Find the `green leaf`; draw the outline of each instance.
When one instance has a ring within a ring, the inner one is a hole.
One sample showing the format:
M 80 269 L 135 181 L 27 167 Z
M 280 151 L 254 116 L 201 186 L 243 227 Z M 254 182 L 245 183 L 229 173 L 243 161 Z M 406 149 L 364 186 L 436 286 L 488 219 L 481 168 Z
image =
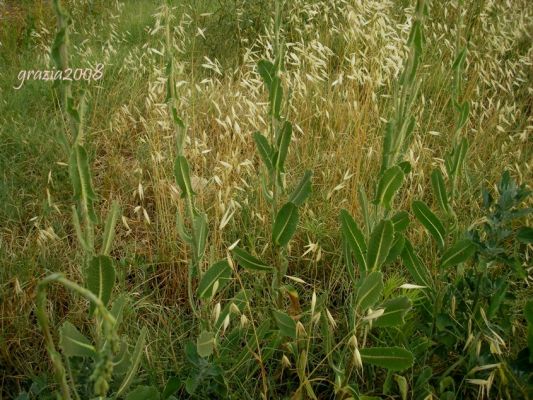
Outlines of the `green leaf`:
M 182 240 L 192 246 L 193 242 L 191 235 L 186 231 L 186 230 L 183 219 L 182 218 L 178 212 L 176 215 L 176 224 L 177 230 L 179 235 Z
M 403 183 L 404 177 L 405 176 L 402 170 L 399 166 L 394 166 L 386 170 L 383 174 L 382 174 L 378 184 L 377 190 L 376 197 L 373 203 L 377 205 L 380 205 L 387 209 L 391 209 L 391 203 L 396 193 Z
M 306 170 L 302 178 L 298 184 L 290 195 L 288 201 L 293 203 L 297 206 L 301 206 L 306 200 L 311 193 L 312 189 L 311 181 L 312 171 Z
M 119 398 L 128 388 L 132 382 L 135 375 L 136 374 L 142 358 L 145 343 L 147 332 L 147 328 L 143 327 L 138 338 L 133 352 L 131 358 L 131 366 L 122 381 L 116 394 L 116 398 Z
M 368 270 L 366 258 L 367 251 L 367 247 L 364 236 L 354 219 L 350 215 L 347 210 L 343 209 L 340 211 L 341 227 L 342 233 L 354 256 L 362 271 L 365 272 Z
M 393 223 L 394 231 L 396 233 L 402 232 L 407 229 L 408 226 L 410 221 L 409 218 L 409 213 L 406 211 L 401 211 L 397 213 L 391 218 L 391 222 Z
M 111 309 L 111 313 L 115 319 L 115 327 L 117 328 L 120 324 L 122 321 L 124 310 L 125 309 L 127 304 L 128 304 L 128 299 L 127 295 L 123 294 L 121 294 L 114 300 Z
M 395 375 L 394 378 L 398 386 L 398 387 L 401 397 L 402 400 L 407 400 L 408 396 L 408 384 L 407 379 L 403 376 L 399 375 Z
M 281 85 L 281 81 L 278 76 L 274 76 L 271 82 L 269 94 L 270 108 L 270 112 L 269 110 L 270 115 L 279 120 L 280 116 L 281 104 L 283 96 L 283 89 Z
M 115 280 L 115 270 L 111 258 L 104 255 L 100 255 L 92 258 L 87 269 L 87 288 L 97 296 L 101 300 L 104 305 L 107 305 L 111 295 Z M 94 313 L 95 305 L 91 302 L 90 314 Z
M 66 357 L 71 357 L 75 356 L 84 357 L 96 357 L 96 352 L 95 348 L 91 343 L 74 325 L 67 321 L 65 321 L 59 330 L 60 336 L 59 346 Z
M 367 266 L 369 271 L 376 271 L 382 266 L 388 255 L 393 242 L 394 230 L 393 223 L 389 220 L 382 220 L 374 227 L 369 240 L 367 254 Z
M 226 260 L 221 260 L 211 266 L 202 277 L 197 288 L 197 293 L 200 299 L 212 298 L 217 291 L 225 287 L 231 278 L 232 272 L 231 268 Z
M 487 311 L 487 316 L 489 320 L 495 317 L 500 307 L 504 300 L 507 293 L 508 283 L 504 278 L 500 277 L 496 283 L 496 291 L 491 297 L 489 309 Z
M 372 348 L 363 348 L 359 350 L 363 363 L 367 363 L 393 371 L 402 371 L 412 366 L 414 361 L 412 353 L 405 349 L 398 347 L 376 347 Z
M 115 377 L 119 376 L 123 376 L 127 373 L 131 366 L 131 355 L 128 350 L 127 337 L 122 337 L 120 343 L 120 347 L 119 351 L 113 358 L 113 362 L 114 366 L 113 370 L 113 374 Z
M 120 207 L 118 202 L 114 201 L 108 214 L 105 224 L 102 243 L 101 252 L 104 255 L 109 255 L 111 249 L 115 234 L 115 228 L 118 218 L 120 214 Z
M 360 308 L 363 312 L 374 305 L 379 299 L 382 293 L 383 289 L 383 274 L 378 271 L 374 271 L 367 276 L 359 280 L 358 285 L 356 292 L 356 307 Z
M 404 317 L 405 315 L 411 307 L 411 302 L 406 296 L 401 296 L 387 301 L 380 307 L 385 309 L 384 313 L 377 319 L 373 321 L 373 327 L 388 327 L 400 325 L 404 323 Z
M 476 248 L 474 244 L 471 240 L 467 239 L 463 239 L 454 244 L 454 245 L 443 253 L 441 260 L 441 268 L 445 268 L 457 265 L 466 261 L 474 253 Z
M 273 243 L 282 247 L 286 246 L 296 231 L 297 225 L 299 220 L 298 209 L 292 202 L 288 202 L 280 209 L 275 219 L 272 231 L 272 239 Z
M 296 324 L 294 320 L 290 316 L 283 312 L 275 310 L 273 310 L 273 315 L 277 325 L 282 334 L 289 337 L 293 339 L 297 339 L 296 332 Z
M 276 153 L 275 164 L 276 168 L 278 172 L 284 172 L 284 166 L 288 151 L 292 135 L 292 124 L 286 120 L 283 124 L 279 133 L 278 148 L 278 152 Z
M 245 268 L 253 271 L 266 272 L 273 272 L 273 267 L 266 264 L 257 258 L 253 256 L 244 250 L 239 248 L 235 248 L 232 250 L 232 254 L 236 260 L 238 264 Z
M 460 110 L 459 119 L 457 123 L 456 128 L 458 130 L 464 127 L 465 124 L 467 123 L 470 110 L 469 102 L 468 101 L 464 101 L 460 107 Z
M 82 207 L 83 215 L 87 215 L 90 220 L 94 223 L 97 223 L 97 218 L 94 209 L 94 202 L 96 199 L 96 195 L 92 187 L 92 181 L 89 166 L 87 153 L 83 146 L 79 145 L 75 145 L 72 149 L 69 162 L 69 172 L 74 193 L 74 198 L 80 202 Z
M 180 387 L 181 383 L 181 379 L 176 376 L 175 377 L 171 377 L 167 382 L 163 391 L 161 399 L 164 400 L 168 399 L 169 397 L 174 395 Z
M 270 92 L 271 88 L 272 82 L 276 74 L 276 69 L 274 65 L 274 64 L 267 60 L 260 60 L 258 63 L 258 71 L 263 80 L 264 83 L 266 87 Z
M 393 242 L 388 255 L 384 263 L 385 265 L 389 264 L 393 262 L 397 259 L 397 257 L 401 255 L 403 248 L 405 244 L 405 239 L 403 235 L 401 234 L 396 234 L 395 233 Z
M 412 209 L 416 217 L 419 221 L 430 233 L 436 241 L 441 250 L 444 246 L 445 228 L 440 220 L 429 208 L 424 202 L 420 201 L 413 201 L 412 205 Z
M 431 182 L 434 194 L 440 207 L 444 212 L 449 213 L 449 204 L 444 179 L 440 170 L 436 169 L 432 173 L 431 178 Z
M 207 239 L 207 233 L 208 229 L 207 216 L 205 213 L 196 213 L 194 216 L 194 222 L 193 226 L 195 233 L 195 237 L 197 241 L 196 245 L 197 255 L 198 259 L 202 259 L 205 252 L 206 243 Z
M 266 137 L 265 137 L 259 132 L 254 132 L 253 137 L 255 143 L 260 156 L 264 164 L 269 172 L 273 172 L 273 164 L 271 158 L 272 153 L 272 149 Z
M 202 331 L 197 339 L 197 347 L 196 345 L 198 355 L 203 358 L 209 357 L 213 353 L 214 349 L 214 336 L 212 332 Z
M 419 258 L 414 251 L 413 247 L 409 240 L 406 240 L 404 246 L 401 256 L 404 264 L 411 276 L 414 280 L 416 284 L 427 287 L 431 288 L 432 286 L 431 279 L 427 269 Z
M 126 396 L 126 400 L 148 400 L 146 399 L 155 400 L 159 400 L 160 396 L 159 392 L 156 387 L 150 386 L 138 386 L 133 390 Z
M 526 244 L 530 244 L 533 243 L 533 228 L 526 226 L 520 228 L 516 236 L 519 241 Z
M 191 196 L 195 194 L 192 189 L 191 181 L 190 178 L 189 165 L 186 158 L 183 156 L 177 156 L 175 161 L 174 170 L 174 174 L 176 182 L 182 193 L 182 197 Z

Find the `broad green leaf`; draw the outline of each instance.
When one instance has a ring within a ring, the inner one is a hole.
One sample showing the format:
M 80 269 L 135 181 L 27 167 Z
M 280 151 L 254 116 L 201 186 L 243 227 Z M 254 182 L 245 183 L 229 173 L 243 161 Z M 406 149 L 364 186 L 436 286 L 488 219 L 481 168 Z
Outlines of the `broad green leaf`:
M 404 248 L 401 255 L 404 266 L 405 266 L 416 284 L 432 288 L 431 278 L 427 269 L 423 264 L 414 251 L 413 247 L 409 240 L 405 240 Z
M 214 349 L 214 336 L 212 332 L 202 331 L 197 339 L 197 347 L 196 345 L 198 355 L 203 358 L 209 357 L 213 353 Z
M 93 223 L 97 223 L 97 218 L 94 209 L 94 202 L 96 199 L 96 195 L 93 189 L 87 154 L 85 148 L 80 145 L 75 145 L 72 149 L 69 162 L 69 171 L 75 199 L 80 201 L 83 212 Z
M 366 258 L 367 251 L 367 247 L 364 236 L 354 219 L 350 215 L 347 210 L 343 209 L 340 212 L 341 225 L 342 233 L 346 241 L 354 255 L 357 262 L 362 270 L 363 272 L 368 270 Z
M 403 248 L 405 244 L 405 239 L 403 235 L 401 234 L 396 234 L 395 233 L 393 242 L 388 255 L 384 263 L 386 265 L 394 262 L 401 254 L 403 250 Z
M 412 366 L 414 361 L 412 353 L 405 349 L 398 347 L 376 347 L 372 348 L 363 348 L 359 350 L 363 363 L 367 363 L 393 371 L 402 371 Z
M 393 166 L 385 171 L 381 176 L 378 184 L 376 196 L 374 204 L 382 206 L 387 209 L 390 209 L 392 201 L 396 193 L 401 186 L 403 182 L 404 178 L 404 174 L 402 170 L 399 166 Z
M 244 250 L 239 248 L 235 248 L 232 250 L 232 254 L 236 260 L 238 264 L 247 269 L 255 271 L 264 272 L 272 272 L 273 270 L 272 266 L 270 266 L 261 261 Z
M 272 239 L 273 243 L 282 247 L 286 246 L 296 231 L 297 225 L 299 220 L 298 209 L 292 202 L 288 202 L 280 209 L 275 219 L 272 231 Z
M 434 169 L 431 176 L 431 182 L 435 198 L 436 198 L 439 205 L 442 210 L 447 213 L 449 212 L 449 204 L 444 179 L 440 170 Z
M 468 101 L 464 101 L 460 107 L 460 110 L 459 119 L 457 123 L 456 128 L 458 130 L 464 127 L 465 124 L 467 123 L 470 109 L 469 103 Z
M 127 372 L 120 385 L 115 397 L 119 398 L 127 390 L 132 382 L 135 375 L 138 369 L 142 358 L 147 332 L 147 328 L 143 327 L 138 338 L 133 352 L 131 358 L 131 367 Z
M 463 239 L 454 244 L 454 245 L 443 253 L 441 260 L 441 268 L 445 268 L 457 265 L 464 262 L 474 253 L 476 248 L 474 244 L 471 240 L 467 239 Z
M 290 195 L 288 201 L 293 203 L 297 206 L 301 206 L 306 200 L 311 193 L 312 189 L 311 182 L 312 171 L 306 170 L 302 178 L 298 184 Z
M 466 47 L 463 47 L 462 49 L 457 55 L 454 61 L 452 66 L 452 70 L 457 71 L 457 70 L 461 70 L 463 65 L 466 58 L 466 51 L 467 51 Z
M 197 241 L 196 245 L 197 255 L 198 259 L 202 259 L 205 252 L 206 243 L 207 239 L 207 229 L 208 231 L 207 215 L 204 213 L 198 213 L 194 215 L 194 227 L 195 237 Z
M 406 296 L 401 296 L 387 301 L 380 306 L 380 308 L 384 308 L 384 313 L 377 319 L 373 321 L 373 327 L 388 327 L 400 325 L 404 323 L 404 317 L 405 315 L 411 307 L 411 302 Z
M 363 217 L 366 235 L 370 235 L 371 220 L 370 222 L 369 204 L 367 196 L 363 186 L 361 184 L 358 189 L 358 198 L 360 206 L 360 207 Z
M 491 297 L 489 309 L 487 311 L 487 316 L 489 320 L 495 317 L 500 307 L 504 300 L 507 293 L 508 283 L 504 278 L 500 277 L 496 283 L 496 291 Z
M 526 226 L 519 228 L 516 238 L 521 242 L 526 244 L 530 244 L 533 243 L 533 228 Z
M 284 172 L 284 166 L 288 151 L 292 135 L 292 125 L 289 121 L 285 121 L 282 126 L 280 130 L 279 137 L 278 150 L 274 163 L 278 172 Z
M 165 400 L 169 398 L 175 394 L 180 387 L 181 385 L 181 380 L 179 377 L 175 376 L 170 378 L 167 382 L 163 391 L 161 399 Z
M 255 143 L 260 156 L 264 164 L 269 172 L 273 172 L 273 164 L 271 158 L 272 153 L 272 149 L 267 139 L 259 132 L 254 132 L 253 137 Z
M 419 221 L 430 233 L 436 241 L 441 250 L 444 246 L 444 239 L 446 231 L 442 223 L 438 217 L 434 214 L 424 202 L 420 201 L 413 201 L 412 205 L 412 209 L 416 217 Z
M 376 271 L 382 266 L 388 255 L 393 242 L 394 230 L 392 222 L 389 220 L 381 220 L 372 231 L 368 244 L 367 257 L 367 266 L 369 271 Z
M 74 325 L 67 321 L 64 322 L 59 331 L 60 337 L 59 346 L 66 357 L 71 357 L 75 356 L 84 357 L 96 357 L 96 352 L 95 348 L 92 344 Z
M 212 297 L 219 290 L 225 287 L 231 278 L 232 272 L 231 268 L 226 260 L 221 260 L 211 266 L 202 277 L 197 288 L 197 293 L 200 299 L 204 299 Z
M 104 305 L 107 305 L 111 295 L 115 280 L 115 270 L 111 258 L 104 255 L 100 255 L 92 258 L 87 269 L 87 276 L 86 280 L 88 289 L 100 299 Z M 95 308 L 95 304 L 91 303 L 90 314 L 92 314 Z
M 383 277 L 382 273 L 378 271 L 374 271 L 365 277 L 360 279 L 356 292 L 356 306 L 363 312 L 374 305 L 378 301 L 381 296 L 383 289 Z
M 121 294 L 114 300 L 111 309 L 111 313 L 115 319 L 115 327 L 118 327 L 119 325 L 122 321 L 124 310 L 125 308 L 128 303 L 128 299 L 127 295 L 123 294 Z
M 126 400 L 159 400 L 160 396 L 159 392 L 156 387 L 152 386 L 139 386 L 134 389 L 126 396 Z
M 118 218 L 120 214 L 120 207 L 118 202 L 114 201 L 108 214 L 105 224 L 101 249 L 101 253 L 104 255 L 109 255 L 111 249 L 115 234 L 115 228 Z
M 183 219 L 179 213 L 177 213 L 176 216 L 176 224 L 177 230 L 179 235 L 182 240 L 192 246 L 193 242 L 191 235 L 186 231 L 185 225 Z
M 411 164 L 407 161 L 404 161 L 397 164 L 405 175 L 407 175 L 411 172 L 412 168 Z
M 272 81 L 276 74 L 276 69 L 274 65 L 270 61 L 266 60 L 260 60 L 258 63 L 258 71 L 263 80 L 264 83 L 266 87 L 270 92 L 271 89 Z
M 273 310 L 273 315 L 277 325 L 282 334 L 289 337 L 293 339 L 297 339 L 296 332 L 296 324 L 294 320 L 290 316 L 283 312 L 275 310 Z
M 394 231 L 396 233 L 403 232 L 408 226 L 410 221 L 409 218 L 409 213 L 406 211 L 401 211 L 397 213 L 391 218 L 391 222 L 393 223 Z
M 85 238 L 85 236 L 82 230 L 80 221 L 80 217 L 77 209 L 76 206 L 72 205 L 72 220 L 76 235 L 81 246 L 85 252 L 90 253 L 94 250 L 91 247 L 87 242 Z
M 127 373 L 131 366 L 131 355 L 128 350 L 127 337 L 122 337 L 120 343 L 120 349 L 118 353 L 114 356 L 113 361 L 114 366 L 113 371 L 113 376 L 123 376 Z
M 176 182 L 182 193 L 182 197 L 191 196 L 195 194 L 192 189 L 191 181 L 190 178 L 189 165 L 186 158 L 183 156 L 177 156 L 175 162 L 174 169 L 174 173 Z
M 279 120 L 280 116 L 281 104 L 283 96 L 283 89 L 281 85 L 281 81 L 278 76 L 274 76 L 272 79 L 269 93 L 270 109 L 270 115 Z

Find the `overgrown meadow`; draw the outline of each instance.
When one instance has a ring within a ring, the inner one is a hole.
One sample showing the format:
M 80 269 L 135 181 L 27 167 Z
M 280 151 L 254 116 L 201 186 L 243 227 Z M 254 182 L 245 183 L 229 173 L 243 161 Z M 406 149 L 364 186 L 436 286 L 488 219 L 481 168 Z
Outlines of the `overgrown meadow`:
M 0 9 L 0 398 L 13 399 L 403 399 L 527 399 L 533 396 L 533 271 L 532 258 L 533 6 L 527 0 L 198 0 L 90 0 L 3 0 Z

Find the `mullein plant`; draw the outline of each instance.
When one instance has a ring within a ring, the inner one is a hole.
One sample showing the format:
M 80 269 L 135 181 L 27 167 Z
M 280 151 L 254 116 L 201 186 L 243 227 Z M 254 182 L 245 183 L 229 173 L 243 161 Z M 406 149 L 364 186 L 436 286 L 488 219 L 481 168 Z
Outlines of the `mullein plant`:
M 53 273 L 42 280 L 37 288 L 36 310 L 39 324 L 43 330 L 46 347 L 51 359 L 59 389 L 58 397 L 66 400 L 92 397 L 105 398 L 112 387 L 116 398 L 123 395 L 129 387 L 140 363 L 147 330 L 142 330 L 133 352 L 130 352 L 126 339 L 118 336 L 118 328 L 127 300 L 124 296 L 118 297 L 109 307 L 115 280 L 115 269 L 110 254 L 114 237 L 116 223 L 120 214 L 120 209 L 117 203 L 113 204 L 103 226 L 103 232 L 98 250 L 95 241 L 95 228 L 99 223 L 94 207 L 97 198 L 93 188 L 87 152 L 84 145 L 85 101 L 81 100 L 76 109 L 69 82 L 61 82 L 59 89 L 61 104 L 68 115 L 70 131 L 64 131 L 62 144 L 69 155 L 69 174 L 76 203 L 72 208 L 74 229 L 83 254 L 82 271 L 85 278 L 84 286 L 67 279 L 62 273 Z M 77 327 L 68 321 L 64 322 L 59 330 L 59 346 L 61 353 L 57 351 L 54 341 L 47 311 L 47 287 L 53 283 L 57 283 L 89 301 L 89 315 L 94 323 L 92 340 L 83 335 Z M 51 57 L 60 71 L 68 67 L 69 29 L 71 19 L 58 0 L 54 0 L 53 5 L 58 19 L 58 29 L 52 48 Z M 84 368 L 76 369 L 72 365 L 87 365 L 92 371 L 89 377 L 83 372 Z
M 348 335 L 335 345 L 335 335 L 331 323 L 324 317 L 321 325 L 328 362 L 335 375 L 335 392 L 341 395 L 359 396 L 355 377 L 360 376 L 365 368 L 372 375 L 375 367 L 387 369 L 386 384 L 390 385 L 393 371 L 399 373 L 414 365 L 413 353 L 408 349 L 409 341 L 400 335 L 395 346 L 378 346 L 381 335 L 402 325 L 405 317 L 412 306 L 410 298 L 402 294 L 388 299 L 384 297 L 384 268 L 396 262 L 402 253 L 411 246 L 404 234 L 410 222 L 407 211 L 394 211 L 394 199 L 411 169 L 410 163 L 403 158 L 411 143 L 416 122 L 413 110 L 419 91 L 421 80 L 418 71 L 424 47 L 423 22 L 428 6 L 421 0 L 417 4 L 408 40 L 409 52 L 402 72 L 397 81 L 393 98 L 393 113 L 386 125 L 383 139 L 381 169 L 376 181 L 373 200 L 369 201 L 366 192 L 359 188 L 359 201 L 364 223 L 362 228 L 344 208 L 340 213 L 341 231 L 343 239 L 343 258 L 351 284 L 349 309 L 347 313 Z M 407 378 L 395 373 L 394 378 L 402 394 L 407 391 Z

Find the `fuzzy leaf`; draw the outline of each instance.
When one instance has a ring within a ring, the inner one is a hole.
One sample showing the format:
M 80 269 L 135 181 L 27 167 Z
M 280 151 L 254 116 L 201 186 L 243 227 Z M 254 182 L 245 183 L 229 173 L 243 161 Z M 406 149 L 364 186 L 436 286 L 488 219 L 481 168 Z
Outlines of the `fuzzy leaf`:
M 292 202 L 288 202 L 280 209 L 275 219 L 272 231 L 272 239 L 273 243 L 282 247 L 286 246 L 296 231 L 297 225 L 299 220 L 298 209 Z
M 199 298 L 204 299 L 214 296 L 215 292 L 225 287 L 231 278 L 232 272 L 231 268 L 226 260 L 221 260 L 211 266 L 202 277 L 198 285 L 197 292 Z M 217 281 L 219 285 L 215 285 Z
M 272 149 L 267 139 L 259 132 L 254 132 L 253 137 L 255 143 L 260 156 L 264 164 L 269 172 L 273 172 L 273 164 L 271 158 L 272 153 Z
M 160 394 L 156 387 L 152 386 L 138 386 L 130 392 L 126 397 L 126 400 L 148 400 L 146 399 L 155 400 L 160 400 Z
M 132 382 L 135 375 L 138 369 L 142 358 L 147 332 L 147 328 L 143 327 L 138 338 L 133 352 L 131 358 L 131 367 L 127 372 L 120 385 L 116 393 L 116 398 L 119 398 L 128 388 Z
M 205 248 L 206 246 L 208 229 L 207 216 L 205 213 L 199 213 L 194 215 L 194 226 L 193 224 L 196 239 L 197 241 L 196 245 L 197 255 L 198 259 L 202 259 L 205 252 Z
M 247 269 L 255 271 L 264 272 L 272 272 L 274 268 L 264 263 L 244 250 L 239 248 L 232 249 L 232 253 L 238 264 Z
M 96 352 L 95 348 L 91 343 L 74 325 L 67 321 L 64 322 L 59 331 L 60 337 L 59 346 L 66 357 L 71 357 L 75 356 L 84 357 L 96 357 Z
M 422 262 L 415 253 L 412 245 L 409 240 L 405 240 L 404 248 L 401 255 L 403 263 L 407 269 L 414 281 L 419 285 L 423 286 L 432 287 L 431 280 L 427 269 L 422 263 Z
M 292 135 L 292 124 L 286 120 L 283 124 L 279 133 L 278 146 L 278 152 L 276 153 L 276 157 L 274 161 L 276 168 L 278 172 L 284 172 L 284 166 L 288 151 Z
M 274 65 L 270 61 L 266 60 L 260 60 L 258 63 L 258 71 L 263 80 L 264 83 L 266 87 L 270 92 L 271 89 L 272 81 L 276 74 L 276 69 Z
M 363 363 L 367 363 L 393 371 L 402 371 L 412 366 L 414 361 L 413 354 L 407 350 L 399 347 L 376 347 L 372 348 L 363 348 L 359 350 Z
M 93 223 L 97 223 L 97 218 L 94 209 L 94 202 L 96 199 L 96 195 L 93 189 L 87 154 L 83 146 L 79 145 L 75 145 L 71 152 L 69 163 L 69 171 L 75 199 L 80 201 L 83 212 L 83 214 L 88 216 Z
M 391 218 L 391 222 L 393 223 L 394 231 L 396 233 L 402 232 L 407 229 L 408 226 L 410 221 L 409 220 L 409 213 L 406 211 L 401 211 L 397 213 Z
M 406 296 L 401 296 L 387 301 L 380 306 L 380 307 L 385 309 L 384 313 L 376 320 L 372 323 L 374 327 L 388 327 L 400 325 L 404 323 L 404 317 L 405 315 L 411 307 L 411 302 Z
M 306 200 L 311 193 L 312 189 L 311 181 L 312 171 L 306 170 L 302 178 L 298 184 L 290 195 L 288 201 L 293 203 L 297 206 L 301 206 Z
M 444 179 L 440 170 L 436 169 L 432 172 L 431 178 L 431 182 L 435 198 L 436 198 L 439 205 L 442 210 L 447 213 L 449 212 L 449 204 Z
M 376 196 L 374 204 L 382 206 L 387 209 L 390 209 L 392 201 L 395 195 L 402 184 L 404 179 L 404 174 L 401 168 L 397 165 L 388 169 L 382 174 L 378 184 Z
M 274 76 L 272 79 L 269 92 L 270 110 L 270 115 L 278 120 L 280 119 L 281 104 L 283 96 L 283 89 L 281 85 L 281 81 L 278 76 Z
M 444 246 L 444 238 L 446 232 L 444 226 L 440 220 L 429 208 L 424 202 L 420 201 L 413 201 L 412 205 L 412 209 L 416 217 L 419 221 L 430 233 L 436 241 L 441 250 Z
M 279 329 L 284 336 L 287 336 L 293 339 L 297 339 L 296 332 L 296 324 L 294 320 L 290 316 L 283 312 L 274 310 L 273 311 L 274 318 Z
M 361 311 L 365 311 L 369 308 L 373 306 L 379 299 L 382 293 L 383 289 L 383 274 L 378 271 L 374 271 L 365 277 L 360 279 L 356 292 L 356 305 Z
M 177 156 L 175 161 L 174 170 L 174 174 L 176 182 L 180 189 L 183 197 L 190 196 L 194 195 L 192 188 L 189 169 L 189 165 L 186 158 L 183 156 Z
M 464 239 L 459 241 L 446 251 L 444 253 L 441 260 L 441 268 L 445 268 L 457 265 L 467 260 L 474 253 L 476 248 L 474 244 L 470 239 Z
M 363 272 L 368 270 L 366 258 L 367 250 L 367 245 L 363 234 L 355 221 L 348 212 L 346 209 L 342 209 L 340 213 L 341 225 L 342 233 L 346 241 L 354 255 L 357 262 L 362 270 Z
M 203 358 L 209 357 L 213 353 L 214 349 L 214 336 L 212 332 L 202 331 L 197 339 L 197 347 L 196 345 L 198 355 Z
M 389 220 L 381 220 L 373 230 L 369 240 L 367 254 L 367 266 L 369 271 L 376 271 L 382 266 L 388 255 L 393 242 L 394 230 L 392 222 Z
M 101 301 L 106 306 L 111 296 L 111 295 L 115 280 L 115 270 L 111 258 L 107 256 L 102 255 L 93 257 L 87 269 L 87 288 L 97 296 Z M 95 305 L 91 302 L 90 314 L 94 313 Z
M 104 230 L 101 251 L 102 255 L 109 255 L 111 249 L 115 234 L 115 228 L 118 218 L 120 214 L 120 207 L 118 202 L 114 201 L 108 214 L 105 225 Z
M 388 264 L 393 263 L 402 252 L 405 244 L 405 239 L 403 235 L 401 234 L 396 234 L 395 233 L 393 242 L 388 255 L 384 263 L 385 265 Z

